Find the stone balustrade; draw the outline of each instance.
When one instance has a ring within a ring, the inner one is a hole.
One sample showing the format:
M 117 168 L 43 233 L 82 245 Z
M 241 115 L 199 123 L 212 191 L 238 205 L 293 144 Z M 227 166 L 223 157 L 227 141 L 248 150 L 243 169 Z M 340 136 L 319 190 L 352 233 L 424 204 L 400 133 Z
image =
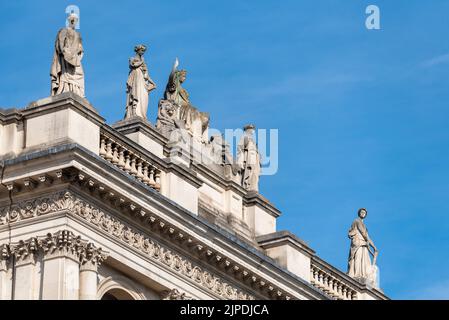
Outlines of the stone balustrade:
M 100 137 L 100 148 L 99 152 L 100 156 L 112 164 L 136 178 L 145 184 L 160 192 L 161 184 L 161 171 L 144 156 L 138 152 L 133 150 L 124 143 L 118 141 L 120 140 L 105 132 L 101 132 Z
M 348 285 L 347 281 L 341 278 L 330 270 L 328 270 L 323 266 L 319 266 L 312 263 L 311 268 L 311 282 L 314 286 L 323 291 L 328 295 L 333 298 L 337 300 L 357 300 L 357 292 L 355 289 Z

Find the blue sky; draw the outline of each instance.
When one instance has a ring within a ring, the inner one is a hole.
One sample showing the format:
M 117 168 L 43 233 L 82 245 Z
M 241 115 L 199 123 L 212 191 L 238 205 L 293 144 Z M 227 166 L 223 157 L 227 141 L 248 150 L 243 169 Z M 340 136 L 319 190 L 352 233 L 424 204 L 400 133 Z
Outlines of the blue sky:
M 158 100 L 161 96 L 174 58 L 179 56 L 181 67 L 189 70 L 185 86 L 195 107 L 211 113 L 211 126 L 220 129 L 241 127 L 250 121 L 260 128 L 279 128 L 279 172 L 275 175 L 261 178 L 261 192 L 284 212 L 278 223 L 278 229 L 288 229 L 306 241 L 321 257 L 345 271 L 349 245 L 347 232 L 359 206 L 368 208 L 367 224 L 370 234 L 380 251 L 379 262 L 382 289 L 391 297 L 398 299 L 449 299 L 449 177 L 449 19 L 449 1 L 384 0 L 236 1 L 151 1 L 137 0 L 115 3 L 108 1 L 2 1 L 0 5 L 0 107 L 19 107 L 50 94 L 49 73 L 56 31 L 65 24 L 65 7 L 70 4 L 79 5 L 81 12 L 81 30 L 85 51 L 86 97 L 111 124 L 124 116 L 125 86 L 128 70 L 127 59 L 132 56 L 134 44 L 143 43 L 149 46 L 146 56 L 150 74 L 159 87 L 150 95 L 149 118 L 154 123 Z M 381 12 L 381 30 L 371 32 L 365 28 L 365 7 L 370 4 L 379 5 Z

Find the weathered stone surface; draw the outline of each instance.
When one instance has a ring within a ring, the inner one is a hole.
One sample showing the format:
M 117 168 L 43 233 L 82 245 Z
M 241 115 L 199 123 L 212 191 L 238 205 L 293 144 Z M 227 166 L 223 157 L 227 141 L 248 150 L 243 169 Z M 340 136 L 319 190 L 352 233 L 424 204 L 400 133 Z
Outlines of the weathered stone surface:
M 205 143 L 208 140 L 207 135 L 207 130 L 209 123 L 209 114 L 200 111 L 191 104 L 189 94 L 182 86 L 183 82 L 186 80 L 187 70 L 178 70 L 177 68 L 179 64 L 178 59 L 176 59 L 169 77 L 164 95 L 164 99 L 169 101 L 176 105 L 176 118 L 182 121 L 186 130 L 195 138 Z
M 378 287 L 377 282 L 377 271 L 376 261 L 378 254 L 378 250 L 369 236 L 368 231 L 363 221 L 367 215 L 367 211 L 364 207 L 358 210 L 358 217 L 354 220 L 348 233 L 348 236 L 351 240 L 351 244 L 348 262 L 348 275 L 361 282 L 368 285 Z M 373 261 L 371 262 L 370 255 L 373 255 Z
M 238 146 L 237 163 L 239 164 L 242 174 L 242 186 L 249 191 L 259 191 L 259 178 L 261 167 L 260 162 L 260 158 L 258 150 L 257 145 L 254 139 L 254 131 L 255 127 L 252 125 L 248 125 L 244 127 L 244 134 L 241 139 Z
M 156 89 L 156 85 L 149 75 L 147 66 L 143 56 L 146 50 L 146 46 L 141 44 L 136 46 L 135 49 L 136 55 L 129 59 L 129 67 L 130 69 L 128 79 L 126 85 L 127 91 L 125 120 L 134 117 L 139 117 L 145 119 L 147 118 L 148 100 L 148 95 L 152 90 Z
M 69 26 L 60 30 L 57 35 L 55 43 L 55 49 L 50 73 L 51 79 L 51 95 L 55 95 L 67 92 L 73 92 L 81 97 L 85 97 L 84 80 L 84 71 L 81 63 L 84 53 L 81 36 L 79 32 L 74 29 L 78 20 L 78 16 L 72 13 L 68 18 Z

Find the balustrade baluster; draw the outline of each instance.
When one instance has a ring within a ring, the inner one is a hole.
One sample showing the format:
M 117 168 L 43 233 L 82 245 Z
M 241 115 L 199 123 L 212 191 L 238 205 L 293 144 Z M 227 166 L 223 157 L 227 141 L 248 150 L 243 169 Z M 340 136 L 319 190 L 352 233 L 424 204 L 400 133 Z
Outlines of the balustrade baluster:
M 143 173 L 142 161 L 143 160 L 139 159 L 137 161 L 137 178 L 142 181 L 143 181 L 144 176 Z
M 112 152 L 112 141 L 109 139 L 107 139 L 106 144 L 106 152 L 105 159 L 109 160 L 110 161 L 111 161 L 113 157 Z
M 119 160 L 118 151 L 118 146 L 119 145 L 115 144 L 114 143 L 113 150 L 112 160 L 111 160 L 113 164 L 118 164 Z
M 135 176 L 136 175 L 137 175 L 136 161 L 136 157 L 133 155 L 131 155 L 131 160 L 130 164 L 131 168 L 131 174 Z
M 106 153 L 106 145 L 105 138 L 101 138 L 100 147 L 100 148 L 99 152 L 100 156 L 105 157 Z
M 132 172 L 131 171 L 130 159 L 130 155 L 129 151 L 128 151 L 125 157 L 125 165 L 124 170 L 128 173 Z
M 124 169 L 125 165 L 124 148 L 120 147 L 119 148 L 119 160 L 117 165 L 120 169 Z

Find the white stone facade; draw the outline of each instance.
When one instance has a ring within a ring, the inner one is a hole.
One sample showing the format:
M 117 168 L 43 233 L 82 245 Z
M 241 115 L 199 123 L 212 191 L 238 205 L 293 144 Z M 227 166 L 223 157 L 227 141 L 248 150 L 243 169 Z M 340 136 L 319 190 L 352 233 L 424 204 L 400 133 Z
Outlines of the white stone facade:
M 0 198 L 0 299 L 295 299 L 388 299 L 381 291 L 366 287 L 322 260 L 300 239 L 288 232 L 276 230 L 276 220 L 280 213 L 269 201 L 256 192 L 248 191 L 224 174 L 224 170 L 193 163 L 182 153 L 178 162 L 168 156 L 172 151 L 166 138 L 148 122 L 138 119 L 122 121 L 110 127 L 87 100 L 72 93 L 65 93 L 34 102 L 20 110 L 0 110 L 0 165 L 1 175 Z

